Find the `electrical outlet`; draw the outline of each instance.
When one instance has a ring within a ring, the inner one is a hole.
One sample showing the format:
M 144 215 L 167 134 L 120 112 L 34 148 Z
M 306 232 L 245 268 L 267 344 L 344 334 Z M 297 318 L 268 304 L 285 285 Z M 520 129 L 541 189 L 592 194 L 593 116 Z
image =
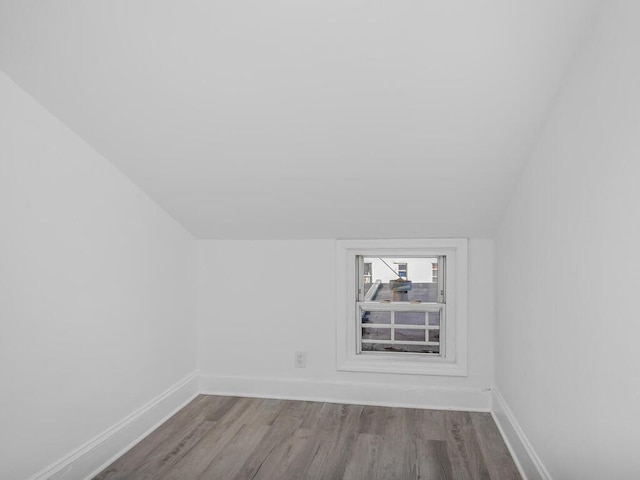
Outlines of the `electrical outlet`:
M 294 364 L 296 368 L 306 368 L 307 358 L 306 352 L 302 352 L 298 351 L 299 352 L 295 352 L 295 357 Z

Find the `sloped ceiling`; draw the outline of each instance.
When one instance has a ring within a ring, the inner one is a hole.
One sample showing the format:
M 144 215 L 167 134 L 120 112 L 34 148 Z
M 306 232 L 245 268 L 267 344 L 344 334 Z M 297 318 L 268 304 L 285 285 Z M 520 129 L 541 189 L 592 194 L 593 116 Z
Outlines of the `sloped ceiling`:
M 239 0 L 15 1 L 0 2 L 0 68 L 135 182 L 195 235 L 205 238 L 343 238 L 356 237 L 491 236 L 562 81 L 564 73 L 589 27 L 597 2 L 581 0 L 428 1 L 424 0 Z

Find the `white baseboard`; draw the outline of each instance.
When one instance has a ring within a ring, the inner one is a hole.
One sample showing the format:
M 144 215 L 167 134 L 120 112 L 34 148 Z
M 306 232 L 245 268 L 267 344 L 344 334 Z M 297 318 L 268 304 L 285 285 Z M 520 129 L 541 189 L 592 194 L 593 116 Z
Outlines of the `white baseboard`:
M 401 386 L 376 383 L 358 383 L 324 380 L 227 376 L 206 374 L 200 376 L 200 392 L 204 394 L 283 399 L 398 407 L 489 412 L 492 398 L 488 389 L 455 388 L 442 388 L 426 386 Z
M 112 427 L 103 432 L 68 455 L 32 476 L 27 480 L 80 480 L 91 479 L 116 459 L 135 445 L 198 395 L 198 384 L 199 372 L 194 372 L 189 375 Z
M 533 448 L 527 437 L 518 423 L 508 405 L 498 390 L 494 388 L 492 392 L 492 408 L 491 413 L 514 460 L 524 480 L 552 480 L 552 478 Z

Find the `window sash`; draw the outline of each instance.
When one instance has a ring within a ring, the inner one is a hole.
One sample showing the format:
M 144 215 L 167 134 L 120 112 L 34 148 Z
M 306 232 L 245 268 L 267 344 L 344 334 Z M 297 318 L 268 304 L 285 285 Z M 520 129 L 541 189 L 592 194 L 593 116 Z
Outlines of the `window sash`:
M 385 302 L 371 302 L 365 301 L 356 303 L 357 335 L 357 354 L 385 354 L 385 352 L 375 352 L 363 351 L 362 344 L 371 344 L 412 345 L 427 346 L 439 346 L 439 353 L 395 352 L 400 354 L 444 356 L 446 341 L 445 337 L 446 307 L 444 303 Z M 425 325 L 395 324 L 395 312 L 425 312 Z M 365 311 L 379 311 L 390 312 L 390 324 L 362 323 L 362 316 Z M 395 329 L 402 330 L 425 330 L 425 341 L 395 340 Z M 376 339 L 362 339 L 362 328 L 377 328 L 390 330 L 390 340 Z M 439 313 L 439 325 L 429 325 L 428 313 Z M 439 342 L 429 341 L 429 330 L 439 330 Z
M 433 258 L 437 258 L 437 270 L 438 274 L 436 278 L 438 293 L 438 299 L 440 303 L 446 303 L 446 255 L 433 255 Z M 365 300 L 366 290 L 364 280 L 365 273 L 364 266 L 364 260 L 365 256 L 385 256 L 383 255 L 372 255 L 356 255 L 356 293 L 357 301 L 361 302 Z M 429 255 L 420 255 L 415 258 L 422 258 L 429 257 Z M 405 257 L 411 257 L 414 255 L 405 255 Z M 373 285 L 373 277 L 371 283 L 367 285 Z

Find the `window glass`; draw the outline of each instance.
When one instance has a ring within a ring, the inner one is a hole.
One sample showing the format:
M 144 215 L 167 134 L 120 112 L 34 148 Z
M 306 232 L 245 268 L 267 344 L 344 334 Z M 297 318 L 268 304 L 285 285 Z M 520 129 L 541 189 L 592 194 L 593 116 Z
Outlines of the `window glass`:
M 441 354 L 440 331 L 444 322 L 444 287 L 438 278 L 438 272 L 444 265 L 444 257 L 392 257 L 360 256 L 356 258 L 359 266 L 359 323 L 358 328 L 360 333 L 359 352 L 377 352 Z
M 437 272 L 438 258 L 432 257 L 400 258 L 390 257 L 363 257 L 363 284 L 365 288 L 364 293 L 367 301 L 406 301 L 439 302 Z M 434 264 L 436 265 L 436 277 L 433 276 Z

